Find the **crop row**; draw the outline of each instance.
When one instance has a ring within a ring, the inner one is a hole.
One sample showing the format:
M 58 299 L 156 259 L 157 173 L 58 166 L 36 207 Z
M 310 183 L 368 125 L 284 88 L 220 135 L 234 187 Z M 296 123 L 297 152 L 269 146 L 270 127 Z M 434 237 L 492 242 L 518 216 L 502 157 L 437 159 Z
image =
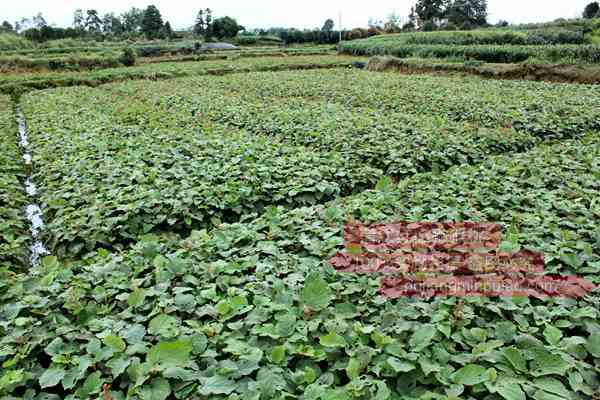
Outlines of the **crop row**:
M 521 399 L 590 398 L 597 391 L 600 360 L 600 299 L 597 291 L 581 300 L 509 298 L 503 299 L 478 298 L 386 299 L 378 294 L 379 277 L 335 273 L 326 261 L 343 248 L 343 224 L 351 218 L 361 221 L 499 221 L 505 226 L 508 245 L 545 252 L 549 272 L 576 273 L 600 284 L 600 241 L 596 222 L 600 216 L 600 141 L 597 135 L 581 141 L 569 141 L 518 155 L 492 157 L 481 165 L 456 167 L 444 174 L 420 174 L 392 186 L 322 205 L 291 210 L 273 208 L 256 220 L 220 226 L 211 231 L 198 231 L 182 242 L 148 235 L 131 250 L 117 254 L 102 251 L 85 262 L 65 266 L 50 258 L 27 274 L 0 278 L 0 300 L 7 305 L 0 341 L 4 373 L 0 392 L 29 389 L 30 396 L 49 392 L 65 399 L 97 397 L 106 383 L 108 397 L 119 400 L 128 397 L 221 399 L 276 398 L 304 399 L 415 398 L 498 398 Z
M 26 57 L 20 56 L 0 56 L 0 71 L 6 72 L 26 70 L 43 71 L 79 71 L 123 67 L 119 53 L 112 52 L 110 53 L 93 53 L 85 54 L 75 53 L 64 55 L 44 55 L 44 54 Z M 273 51 L 254 50 L 234 51 L 224 51 L 208 54 L 202 52 L 197 55 L 175 55 L 175 57 L 161 57 L 140 59 L 144 62 L 159 62 L 221 60 L 240 57 L 258 57 L 322 55 L 331 53 L 332 48 L 302 48 L 300 49 L 281 49 Z
M 169 55 L 176 55 L 234 53 L 271 53 L 277 51 L 287 53 L 324 51 L 334 49 L 332 45 L 324 46 L 310 46 L 294 48 L 275 46 L 262 46 L 244 47 L 232 50 L 196 50 L 192 47 L 178 46 L 129 46 L 121 45 L 119 46 L 95 47 L 76 47 L 54 48 L 28 49 L 5 51 L 0 51 L 0 56 L 27 56 L 33 58 L 48 58 L 54 56 L 66 56 L 74 54 L 88 53 L 99 54 L 112 54 L 117 55 L 125 48 L 129 47 L 135 50 L 137 55 L 144 58 L 149 57 L 155 57 Z
M 348 66 L 357 59 L 353 57 L 337 56 L 328 56 L 265 57 L 245 58 L 234 60 L 222 60 L 198 62 L 175 62 L 155 64 L 146 64 L 134 67 L 114 68 L 84 73 L 73 72 L 51 73 L 9 74 L 0 77 L 0 93 L 20 93 L 32 90 L 59 87 L 83 85 L 88 86 L 97 86 L 105 83 L 117 81 L 146 79 L 155 80 L 186 76 L 206 74 L 224 74 L 228 72 L 246 72 L 250 71 L 295 69 L 328 68 Z
M 453 165 L 480 162 L 492 154 L 527 151 L 547 136 L 561 138 L 583 134 L 585 130 L 572 130 L 564 134 L 557 128 L 546 126 L 543 135 L 531 135 L 530 129 L 516 130 L 494 121 L 486 127 L 476 121 L 453 121 L 449 116 L 418 115 L 418 110 L 396 105 L 397 111 L 382 112 L 370 107 L 344 106 L 338 103 L 306 97 L 279 98 L 271 96 L 281 89 L 279 82 L 302 82 L 312 74 L 302 73 L 275 75 L 269 73 L 211 78 L 182 79 L 165 82 L 130 82 L 107 86 L 98 90 L 68 89 L 28 95 L 25 102 L 39 154 L 34 158 L 45 172 L 39 176 L 48 223 L 47 245 L 59 256 L 75 256 L 102 246 L 109 247 L 133 242 L 142 234 L 163 230 L 183 232 L 241 218 L 246 215 L 261 212 L 269 205 L 285 204 L 290 207 L 318 203 L 373 187 L 384 175 L 400 179 L 422 172 L 445 170 Z M 407 84 L 382 95 L 405 99 L 411 94 L 412 86 Z M 335 94 L 335 99 L 352 99 L 354 87 Z M 504 106 L 512 118 L 520 110 L 513 103 Z M 57 161 L 53 154 L 68 151 L 66 156 Z M 298 90 L 288 87 L 286 93 L 302 94 Z M 117 176 L 115 171 L 132 171 Z M 565 118 L 567 112 L 558 112 L 559 117 Z M 329 80 L 338 82 L 335 73 Z M 533 118 L 546 117 L 541 113 Z
M 188 79 L 150 85 L 141 83 L 128 83 L 106 88 L 122 99 L 135 98 L 157 107 L 152 108 L 153 114 L 168 115 L 176 120 L 178 125 L 194 125 L 199 119 L 242 129 L 257 135 L 271 137 L 288 144 L 309 147 L 318 151 L 335 152 L 356 165 L 365 164 L 382 171 L 386 174 L 400 179 L 416 173 L 435 170 L 442 171 L 454 165 L 479 162 L 491 154 L 524 151 L 533 147 L 538 141 L 527 133 L 520 133 L 508 128 L 482 128 L 475 124 L 451 121 L 441 118 L 417 116 L 401 112 L 383 113 L 371 108 L 349 108 L 342 105 L 325 101 L 311 101 L 301 97 L 288 99 L 263 99 L 249 91 L 243 95 L 233 94 L 227 89 L 219 87 L 223 81 L 229 86 L 228 77 L 219 79 L 193 80 Z M 258 74 L 244 76 L 255 84 L 267 86 L 275 77 L 271 74 Z M 286 79 L 302 80 L 303 73 L 287 74 Z
M 392 132 L 400 129 L 408 132 L 425 120 L 433 128 L 441 126 L 471 125 L 493 129 L 509 128 L 543 138 L 566 138 L 600 130 L 600 96 L 596 86 L 518 81 L 484 80 L 477 78 L 384 74 L 345 69 L 324 71 L 262 73 L 247 75 L 231 75 L 223 78 L 201 77 L 153 84 L 160 89 L 152 94 L 141 82 L 122 85 L 124 95 L 135 96 L 136 91 L 155 102 L 167 103 L 174 102 L 171 111 L 177 110 L 177 104 L 202 113 L 211 110 L 221 121 L 242 126 L 252 126 L 270 118 L 270 112 L 261 112 L 260 108 L 264 107 L 281 115 L 281 122 L 261 127 L 267 133 L 277 129 L 306 138 L 306 142 L 336 140 L 335 134 L 317 136 L 322 129 L 332 132 L 338 125 L 348 129 L 355 125 L 373 130 L 390 119 L 398 122 Z M 201 88 L 211 91 L 212 95 L 200 96 Z M 377 146 L 378 141 L 385 141 L 385 135 L 376 141 L 367 144 Z M 231 97 L 231 105 L 227 104 L 226 98 Z M 344 116 L 337 114 L 346 108 Z M 285 115 L 289 103 L 289 113 Z M 357 135 L 363 131 L 356 129 Z
M 25 177 L 24 165 L 17 142 L 17 134 L 16 121 L 9 97 L 0 96 L 0 270 L 6 268 L 10 270 L 17 266 L 24 266 L 27 261 L 27 254 L 26 243 L 28 239 L 27 226 L 24 211 L 27 201 L 23 184 Z
M 499 30 L 487 29 L 485 30 L 461 31 L 443 31 L 429 32 L 407 33 L 392 35 L 383 35 L 371 38 L 370 43 L 386 43 L 390 42 L 398 44 L 435 45 L 549 45 L 572 44 L 577 45 L 590 44 L 590 41 L 584 35 L 583 30 L 557 29 L 542 29 L 522 31 L 505 29 Z
M 52 71 L 69 70 L 73 71 L 112 68 L 121 67 L 122 65 L 118 55 L 110 55 L 94 54 L 92 55 L 72 55 L 65 57 L 44 57 L 40 58 L 12 57 L 0 57 L 0 71 L 5 72 L 27 70 L 44 71 L 48 70 Z
M 33 158 L 40 171 L 36 176 L 47 221 L 47 238 L 49 250 L 60 256 L 78 255 L 102 246 L 109 247 L 135 241 L 140 235 L 159 230 L 183 232 L 227 221 L 235 221 L 245 215 L 261 212 L 268 205 L 281 205 L 294 207 L 322 202 L 373 186 L 381 175 L 380 171 L 352 163 L 335 152 L 314 152 L 300 146 L 285 145 L 275 140 L 209 125 L 178 127 L 176 117 L 155 114 L 150 107 L 111 95 L 100 89 L 73 88 L 29 95 L 23 101 L 35 148 Z
M 545 46 L 477 45 L 466 46 L 456 45 L 431 45 L 405 44 L 392 41 L 378 42 L 371 39 L 363 39 L 349 42 L 344 42 L 339 46 L 342 53 L 361 56 L 389 55 L 401 58 L 413 57 L 424 58 L 454 58 L 471 59 L 494 63 L 518 63 L 533 59 L 556 63 L 561 62 L 574 64 L 585 63 L 595 64 L 600 62 L 600 46 L 590 45 L 549 45 Z

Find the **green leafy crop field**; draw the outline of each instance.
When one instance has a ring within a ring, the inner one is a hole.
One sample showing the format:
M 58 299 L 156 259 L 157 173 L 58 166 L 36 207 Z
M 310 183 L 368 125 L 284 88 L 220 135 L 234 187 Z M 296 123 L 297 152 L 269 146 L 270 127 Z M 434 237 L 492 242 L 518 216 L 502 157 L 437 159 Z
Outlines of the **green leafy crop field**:
M 388 55 L 403 58 L 411 57 L 474 60 L 491 63 L 520 63 L 525 62 L 575 64 L 600 64 L 600 48 L 595 44 L 594 29 L 597 29 L 598 22 L 591 21 L 589 26 L 537 27 L 518 29 L 513 28 L 497 29 L 485 29 L 469 31 L 445 31 L 405 33 L 375 36 L 371 38 L 342 42 L 338 48 L 342 53 L 365 56 Z
M 26 223 L 23 210 L 27 203 L 22 183 L 25 179 L 25 169 L 22 162 L 21 154 L 17 141 L 16 122 L 11 103 L 9 98 L 5 96 L 0 96 L 0 201 L 0 268 L 4 267 L 9 268 L 13 266 L 24 267 L 28 259 L 25 245 L 28 240 Z
M 44 213 L 43 239 L 51 255 L 27 269 L 19 261 L 25 243 L 18 238 L 28 229 L 19 212 L 27 201 L 21 189 L 26 170 L 21 167 L 13 107 L 7 98 L 0 98 L 0 132 L 3 149 L 0 173 L 0 227 L 4 233 L 0 246 L 0 395 L 4 399 L 300 399 L 304 400 L 387 399 L 575 400 L 592 398 L 600 391 L 600 298 L 598 289 L 581 298 L 469 297 L 387 298 L 380 293 L 380 275 L 337 273 L 328 260 L 343 250 L 345 222 L 493 221 L 501 223 L 507 236 L 501 247 L 543 252 L 548 274 L 576 275 L 600 285 L 600 93 L 596 86 L 489 80 L 462 77 L 406 76 L 340 68 L 315 71 L 249 72 L 220 76 L 195 76 L 159 81 L 137 80 L 90 87 L 67 87 L 28 92 L 18 100 L 28 123 L 38 201 Z M 268 61 L 242 61 L 261 66 Z
M 312 68 L 322 68 L 350 66 L 352 62 L 362 60 L 356 57 L 328 55 L 317 55 L 311 56 L 300 55 L 292 57 L 271 56 L 234 59 L 179 62 L 151 63 L 130 67 L 109 68 L 95 71 L 81 72 L 21 73 L 0 75 L 0 93 L 5 93 L 17 95 L 27 91 L 58 87 L 85 85 L 86 86 L 96 86 L 110 82 L 140 79 L 155 80 L 205 74 L 222 74 L 230 72 Z

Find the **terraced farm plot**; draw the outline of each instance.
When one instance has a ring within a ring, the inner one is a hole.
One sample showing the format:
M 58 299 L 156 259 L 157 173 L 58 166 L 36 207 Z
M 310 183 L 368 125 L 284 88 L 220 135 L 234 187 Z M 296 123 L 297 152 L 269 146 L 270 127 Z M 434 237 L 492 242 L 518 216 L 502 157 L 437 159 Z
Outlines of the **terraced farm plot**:
M 57 399 L 314 399 L 590 399 L 600 388 L 600 299 L 597 290 L 581 298 L 385 298 L 380 291 L 379 275 L 337 274 L 328 260 L 343 249 L 345 222 L 498 221 L 506 233 L 502 248 L 543 251 L 548 273 L 580 276 L 600 285 L 600 94 L 594 86 L 485 81 L 480 79 L 398 75 L 339 69 L 324 71 L 267 72 L 114 83 L 94 88 L 74 87 L 27 93 L 19 99 L 29 123 L 40 203 L 48 226 L 43 234 L 52 256 L 28 270 L 11 270 L 14 260 L 0 247 L 0 363 L 0 396 Z M 11 110 L 2 131 L 11 136 Z M 0 182 L 20 172 L 1 171 Z
M 445 77 L 436 77 L 428 75 L 404 76 L 393 74 L 366 74 L 359 71 L 338 69 L 330 71 L 306 71 L 300 74 L 294 72 L 271 75 L 265 74 L 254 75 L 252 79 L 246 79 L 244 75 L 236 75 L 218 80 L 217 94 L 209 99 L 181 90 L 184 103 L 193 101 L 209 110 L 222 110 L 224 95 L 228 98 L 233 94 L 245 101 L 236 111 L 235 104 L 220 113 L 223 119 L 242 125 L 244 112 L 248 108 L 254 113 L 253 118 L 269 118 L 268 113 L 259 113 L 260 107 L 275 107 L 281 104 L 282 110 L 290 97 L 299 99 L 289 114 L 293 115 L 305 99 L 324 103 L 357 108 L 356 113 L 360 115 L 360 111 L 375 113 L 378 122 L 389 118 L 411 116 L 419 118 L 430 116 L 432 121 L 442 125 L 452 122 L 466 122 L 489 128 L 507 127 L 527 132 L 535 136 L 567 137 L 600 129 L 600 106 L 597 85 L 563 85 L 517 81 L 483 81 L 477 78 Z M 161 87 L 161 93 L 177 93 L 177 87 L 167 83 Z M 197 85 L 210 88 L 215 85 L 206 82 L 211 78 L 198 78 Z M 299 119 L 302 124 L 309 125 L 313 123 Z M 344 123 L 345 118 L 338 118 L 338 123 Z M 328 113 L 336 116 L 335 110 Z
M 105 83 L 136 79 L 146 79 L 155 80 L 206 74 L 214 75 L 235 72 L 313 68 L 325 68 L 348 66 L 354 61 L 362 59 L 356 57 L 340 56 L 318 56 L 270 57 L 262 57 L 225 60 L 216 60 L 185 62 L 168 62 L 156 64 L 147 64 L 131 67 L 111 68 L 88 72 L 23 73 L 19 74 L 7 74 L 0 77 L 0 93 L 18 94 L 36 89 L 83 85 L 88 86 L 97 86 Z

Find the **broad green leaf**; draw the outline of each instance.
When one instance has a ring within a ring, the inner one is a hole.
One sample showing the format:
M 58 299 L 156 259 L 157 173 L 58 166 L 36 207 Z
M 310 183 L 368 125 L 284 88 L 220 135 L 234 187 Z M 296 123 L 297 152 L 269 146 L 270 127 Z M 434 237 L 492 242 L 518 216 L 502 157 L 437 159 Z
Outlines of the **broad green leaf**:
M 40 376 L 39 381 L 40 387 L 43 388 L 51 387 L 55 386 L 62 380 L 65 375 L 66 371 L 64 369 L 55 366 L 48 369 L 44 371 L 44 373 Z
M 520 385 L 516 383 L 508 383 L 500 385 L 496 388 L 498 394 L 506 400 L 526 400 L 526 396 L 522 389 Z
M 271 353 L 271 361 L 277 364 L 280 364 L 285 358 L 286 349 L 285 346 L 276 346 L 272 348 Z
M 587 340 L 587 342 L 585 346 L 587 350 L 590 354 L 596 358 L 600 358 L 600 333 L 598 332 L 594 332 L 596 333 L 591 334 Z
M 454 373 L 452 378 L 455 383 L 470 386 L 485 382 L 489 380 L 488 372 L 485 368 L 479 365 L 470 364 L 463 367 Z
M 418 352 L 422 350 L 428 346 L 431 342 L 436 333 L 436 329 L 431 325 L 424 325 L 415 331 L 411 337 L 409 341 L 410 351 L 414 352 Z
M 473 348 L 473 354 L 476 355 L 484 354 L 504 345 L 504 342 L 503 342 L 499 340 L 491 340 L 491 341 L 480 343 Z
M 144 302 L 146 295 L 144 290 L 140 288 L 134 288 L 134 289 L 131 293 L 128 298 L 128 305 L 131 307 L 140 307 Z
M 527 371 L 527 364 L 525 359 L 522 353 L 518 348 L 514 347 L 508 347 L 503 349 L 503 353 L 505 357 L 516 370 L 523 372 Z
M 223 394 L 227 395 L 233 392 L 237 387 L 236 383 L 223 376 L 218 375 L 208 378 L 204 378 L 201 385 L 199 389 L 199 393 L 205 396 Z
M 93 394 L 100 393 L 103 384 L 102 375 L 101 371 L 97 371 L 87 376 L 81 388 L 77 392 L 81 398 L 86 398 Z
M 387 400 L 391 399 L 392 394 L 385 381 L 376 381 L 375 383 L 377 388 L 377 392 L 375 394 L 374 400 Z
M 557 375 L 563 375 L 570 369 L 574 367 L 567 362 L 558 354 L 554 354 L 544 350 L 536 351 L 535 357 L 532 361 L 530 366 L 532 376 L 540 376 L 556 374 Z
M 351 358 L 348 363 L 348 364 L 346 368 L 346 373 L 349 379 L 352 380 L 358 378 L 363 368 L 363 363 L 359 360 L 355 358 Z
M 148 331 L 149 334 L 154 335 L 161 336 L 165 338 L 172 338 L 178 335 L 179 329 L 179 323 L 178 319 L 172 316 L 162 314 L 155 317 L 150 321 Z
M 543 332 L 544 336 L 549 344 L 553 345 L 557 345 L 562 337 L 562 333 L 559 329 L 554 327 L 550 325 L 548 325 Z
M 190 342 L 181 340 L 180 341 L 170 342 L 162 342 L 154 346 L 148 351 L 147 360 L 151 365 L 159 365 L 163 368 L 168 368 L 180 366 L 184 366 L 188 363 L 190 354 L 193 348 Z
M 130 364 L 131 360 L 130 357 L 125 356 L 121 356 L 121 357 L 111 359 L 107 364 L 107 365 L 111 370 L 112 375 L 116 378 L 118 376 L 125 372 L 125 371 Z
M 546 392 L 542 390 L 538 390 L 533 394 L 532 398 L 535 400 L 565 400 L 565 398 L 561 396 L 558 396 L 554 394 Z
M 343 347 L 347 344 L 344 338 L 336 333 L 334 332 L 333 332 L 326 335 L 320 337 L 320 344 L 326 347 Z
M 14 388 L 24 384 L 27 378 L 27 374 L 21 369 L 17 370 L 13 370 L 5 371 L 0 377 L 0 393 L 5 392 L 11 392 Z
M 171 388 L 168 380 L 160 377 L 158 377 L 153 379 L 150 383 L 143 386 L 139 391 L 140 396 L 142 400 L 166 400 L 169 396 L 171 392 Z
M 300 293 L 300 302 L 314 310 L 318 311 L 327 307 L 332 298 L 332 292 L 327 283 L 321 276 L 319 273 L 314 272 L 308 275 L 306 279 L 305 284 Z
M 538 388 L 543 390 L 546 392 L 551 393 L 567 398 L 569 397 L 569 392 L 563 384 L 563 383 L 556 379 L 548 377 L 543 377 L 545 378 L 540 378 L 533 381 L 533 385 Z
M 102 339 L 103 343 L 113 351 L 117 353 L 122 352 L 126 349 L 126 344 L 124 340 L 119 337 L 115 335 L 108 335 Z
M 403 361 L 394 357 L 388 357 L 387 360 L 387 364 L 397 373 L 403 373 L 411 371 L 415 369 L 416 369 L 415 365 L 409 362 Z

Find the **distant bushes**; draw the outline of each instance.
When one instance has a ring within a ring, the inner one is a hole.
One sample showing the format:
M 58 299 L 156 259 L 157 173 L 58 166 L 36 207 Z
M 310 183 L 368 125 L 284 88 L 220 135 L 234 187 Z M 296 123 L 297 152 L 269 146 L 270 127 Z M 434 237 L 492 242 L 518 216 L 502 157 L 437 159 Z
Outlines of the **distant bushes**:
M 33 48 L 34 44 L 30 41 L 20 36 L 10 33 L 0 33 L 0 50 L 11 50 L 26 49 Z
M 66 28 L 54 27 L 48 25 L 38 28 L 34 28 L 28 29 L 21 34 L 31 41 L 40 43 L 52 40 L 71 38 L 70 39 L 81 37 L 86 33 L 82 29 L 72 28 Z
M 282 39 L 276 36 L 269 36 L 247 35 L 240 35 L 233 39 L 236 44 L 244 46 L 261 45 L 278 45 L 284 43 Z
M 0 57 L 0 71 L 6 72 L 17 71 L 46 71 L 44 70 L 57 71 L 64 70 L 69 71 L 92 70 L 97 69 L 114 68 L 122 65 L 121 60 L 117 57 L 74 56 L 64 57 L 40 58 L 31 58 L 18 56 L 14 57 L 6 57 Z
M 136 56 L 134 51 L 130 48 L 125 48 L 122 53 L 119 59 L 119 62 L 125 66 L 129 67 L 135 65 L 136 61 Z
M 538 27 L 534 29 L 526 30 L 493 29 L 469 31 L 443 31 L 406 33 L 380 36 L 363 40 L 341 43 L 340 52 L 356 55 L 389 55 L 401 58 L 413 57 L 424 58 L 453 58 L 465 60 L 474 60 L 493 63 L 518 63 L 533 59 L 549 62 L 582 63 L 600 63 L 600 46 L 591 45 L 592 41 L 584 29 L 570 27 L 569 28 L 553 27 Z
M 364 56 L 389 55 L 401 58 L 413 57 L 424 58 L 461 58 L 466 60 L 470 59 L 493 63 L 519 63 L 534 58 L 550 62 L 589 63 L 600 63 L 600 46 L 584 45 L 523 46 L 477 45 L 470 46 L 458 45 L 425 45 L 397 44 L 392 41 L 380 42 L 364 40 L 363 41 L 345 42 L 341 44 L 340 49 L 341 53 Z
M 340 32 L 333 30 L 322 30 L 318 29 L 310 30 L 289 29 L 279 28 L 273 28 L 264 32 L 271 36 L 278 36 L 286 44 L 304 44 L 308 43 L 323 44 L 336 44 L 339 42 Z M 358 28 L 350 30 L 341 31 L 342 40 L 352 40 L 366 38 L 381 34 L 376 28 L 373 27 L 368 29 Z M 262 33 L 259 37 L 263 37 Z
M 391 35 L 384 35 L 371 39 L 372 43 L 393 42 L 399 44 L 438 45 L 547 45 L 570 44 L 579 45 L 586 44 L 590 44 L 590 40 L 585 36 L 582 30 L 554 29 L 539 29 L 527 31 L 503 30 L 448 31 L 406 33 Z

